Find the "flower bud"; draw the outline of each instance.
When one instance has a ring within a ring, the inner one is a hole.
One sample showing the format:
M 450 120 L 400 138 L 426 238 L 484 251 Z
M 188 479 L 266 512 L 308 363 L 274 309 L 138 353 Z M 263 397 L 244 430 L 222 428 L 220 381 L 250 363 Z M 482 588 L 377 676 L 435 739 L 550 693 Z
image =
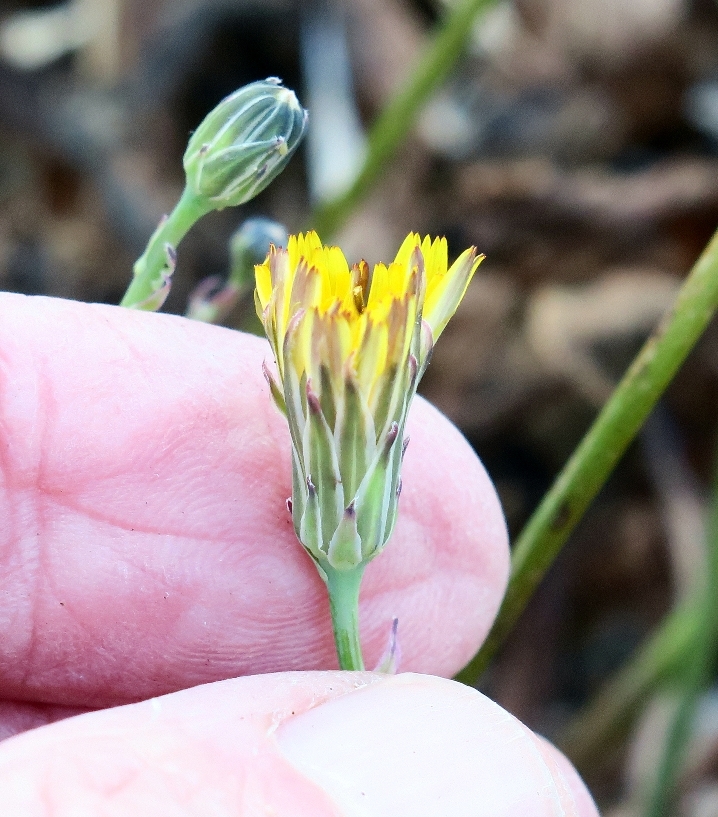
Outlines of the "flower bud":
M 288 243 L 288 235 L 285 227 L 277 222 L 263 217 L 255 217 L 246 220 L 232 235 L 229 242 L 230 264 L 229 280 L 238 289 L 243 291 L 247 288 L 254 287 L 255 277 L 255 266 L 262 263 L 268 254 L 271 245 L 278 247 L 286 247 Z
M 270 78 L 243 87 L 224 99 L 208 114 L 190 139 L 183 160 L 188 187 L 196 197 L 209 199 L 215 209 L 238 205 L 248 201 L 264 189 L 283 169 L 303 137 L 306 128 L 307 114 L 292 91 L 282 86 L 278 79 Z
M 236 306 L 238 302 L 254 285 L 254 267 L 265 259 L 272 245 L 283 248 L 288 242 L 288 235 L 284 226 L 268 218 L 255 217 L 246 220 L 232 235 L 229 242 L 230 268 L 227 280 L 223 280 L 220 276 L 212 276 L 201 281 L 189 297 L 188 306 L 185 314 L 188 318 L 210 323 L 221 323 Z M 245 323 L 243 327 L 245 331 L 252 331 Z

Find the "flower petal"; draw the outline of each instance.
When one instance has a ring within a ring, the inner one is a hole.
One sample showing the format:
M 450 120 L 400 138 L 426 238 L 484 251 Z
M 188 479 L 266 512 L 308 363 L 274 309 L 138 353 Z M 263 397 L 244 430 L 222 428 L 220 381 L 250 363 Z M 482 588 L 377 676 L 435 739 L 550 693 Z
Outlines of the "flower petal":
M 476 248 L 472 247 L 462 253 L 445 275 L 435 277 L 429 280 L 424 304 L 423 317 L 430 327 L 435 342 L 456 310 L 464 295 L 472 277 L 484 257 L 483 255 L 476 257 Z

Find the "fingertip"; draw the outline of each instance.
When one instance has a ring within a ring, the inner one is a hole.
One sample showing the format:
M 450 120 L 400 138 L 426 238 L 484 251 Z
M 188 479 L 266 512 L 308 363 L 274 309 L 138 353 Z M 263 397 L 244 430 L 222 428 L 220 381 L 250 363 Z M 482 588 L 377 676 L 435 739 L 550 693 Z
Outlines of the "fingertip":
M 262 361 L 272 356 L 266 341 L 178 317 L 53 299 L 0 294 L 3 400 L 0 410 L 8 442 L 0 507 L 12 521 L 0 535 L 0 550 L 14 625 L 2 633 L 0 688 L 6 697 L 99 707 L 239 674 L 332 667 L 335 658 L 325 588 L 295 535 L 285 502 L 291 491 L 290 439 L 285 421 L 273 405 L 262 372 Z M 408 419 L 409 442 L 396 530 L 384 553 L 369 566 L 361 598 L 361 628 L 368 666 L 375 666 L 386 646 L 393 619 L 397 616 L 404 669 L 452 676 L 479 647 L 493 620 L 506 584 L 508 553 L 506 528 L 494 488 L 474 452 L 448 420 L 418 398 Z M 31 655 L 29 667 L 15 658 Z
M 599 817 L 598 809 L 587 787 L 568 758 L 546 739 L 539 735 L 533 735 L 547 765 L 551 772 L 562 801 L 572 803 L 577 817 Z
M 300 771 L 329 794 L 345 813 L 389 817 L 401 814 L 424 817 L 446 814 L 462 817 L 594 817 L 589 795 L 563 762 L 545 748 L 526 727 L 479 692 L 454 682 L 429 676 L 403 674 L 334 699 L 282 723 L 276 735 L 281 751 Z
M 297 771 L 277 749 L 273 736 L 280 723 L 333 697 L 343 695 L 378 679 L 371 674 L 318 672 L 246 677 L 206 685 L 135 704 L 90 713 L 28 732 L 0 744 L 0 791 L 2 795 L 2 813 L 30 817 L 53 817 L 59 814 L 105 814 L 151 817 L 167 815 L 231 814 L 243 817 L 262 813 L 286 817 L 340 817 L 327 792 Z
M 0 788 L 7 813 L 47 817 L 56 813 L 106 813 L 150 817 L 160 814 L 205 814 L 209 795 L 217 813 L 244 815 L 269 812 L 280 817 L 332 817 L 343 815 L 435 817 L 443 814 L 465 817 L 597 817 L 596 807 L 572 767 L 556 750 L 476 690 L 445 679 L 420 675 L 381 676 L 369 673 L 318 672 L 246 677 L 203 686 L 137 704 L 95 712 L 38 729 L 0 744 Z

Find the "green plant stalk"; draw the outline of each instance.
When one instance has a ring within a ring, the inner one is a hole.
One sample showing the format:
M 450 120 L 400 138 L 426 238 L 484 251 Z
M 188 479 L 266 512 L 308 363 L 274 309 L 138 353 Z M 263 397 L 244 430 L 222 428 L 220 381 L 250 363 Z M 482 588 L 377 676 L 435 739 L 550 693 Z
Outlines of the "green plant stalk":
M 133 266 L 133 279 L 119 305 L 130 308 L 154 310 L 160 307 L 153 304 L 153 300 L 165 283 L 165 278 L 171 275 L 174 265 L 168 257 L 167 246 L 174 252 L 182 239 L 193 225 L 203 216 L 212 210 L 205 199 L 200 199 L 186 187 L 180 199 L 170 215 L 162 220 L 150 239 L 144 252 Z
M 685 281 L 672 308 L 645 344 L 580 444 L 532 516 L 516 542 L 513 552 L 509 585 L 495 624 L 481 650 L 456 678 L 473 686 L 510 631 L 556 556 L 657 402 L 710 321 L 718 305 L 718 231 L 712 238 Z
M 571 759 L 579 770 L 588 770 L 600 757 L 608 745 L 622 737 L 635 716 L 654 691 L 664 682 L 677 677 L 694 647 L 701 626 L 702 612 L 698 604 L 685 604 L 671 611 L 652 635 L 639 648 L 631 660 L 610 679 L 583 709 L 577 713 L 556 738 L 556 743 Z
M 343 194 L 319 206 L 312 219 L 313 228 L 323 237 L 333 235 L 370 190 L 413 126 L 423 105 L 446 78 L 462 53 L 470 37 L 474 20 L 480 11 L 492 4 L 494 0 L 461 0 L 447 15 L 407 83 L 389 102 L 379 115 L 369 133 L 365 160 L 354 182 Z
M 359 612 L 358 608 L 359 592 L 364 570 L 363 564 L 352 570 L 344 571 L 335 570 L 325 564 L 326 580 L 329 596 L 331 617 L 335 642 L 340 669 L 345 670 L 364 670 L 359 631 Z
M 712 652 L 710 644 L 706 643 L 704 633 L 700 632 L 694 643 L 695 648 L 685 664 L 681 674 L 677 705 L 668 728 L 659 762 L 648 785 L 648 791 L 642 811 L 645 817 L 668 817 L 675 813 L 673 809 L 676 786 L 687 743 L 689 739 L 700 693 L 706 682 L 708 666 L 708 657 Z M 701 631 L 706 627 L 699 627 Z
M 699 572 L 698 579 L 702 584 L 694 589 L 699 599 L 699 626 L 693 639 L 692 648 L 681 673 L 682 688 L 676 712 L 668 730 L 663 753 L 646 799 L 644 811 L 645 817 L 668 817 L 673 811 L 675 792 L 691 731 L 700 694 L 710 681 L 711 669 L 716 658 L 718 634 L 718 455 L 715 459 L 712 499 L 705 539 L 705 569 Z
M 701 644 L 715 643 L 718 626 L 715 621 L 718 592 L 718 475 L 717 472 L 708 535 L 710 565 L 706 572 L 712 582 L 706 591 L 708 609 L 699 592 L 699 601 L 680 605 L 668 614 L 660 626 L 632 658 L 569 723 L 558 736 L 556 742 L 580 769 L 588 769 L 599 757 L 609 743 L 620 737 L 654 691 L 667 682 L 673 683 L 681 678 L 681 672 L 685 667 L 696 666 L 695 656 L 700 654 Z M 690 690 L 682 714 L 678 711 L 676 717 L 685 722 L 686 712 L 690 712 Z M 713 628 L 711 637 L 705 636 L 705 627 Z M 680 733 L 683 727 L 678 725 L 680 747 Z M 674 752 L 676 743 L 669 752 Z

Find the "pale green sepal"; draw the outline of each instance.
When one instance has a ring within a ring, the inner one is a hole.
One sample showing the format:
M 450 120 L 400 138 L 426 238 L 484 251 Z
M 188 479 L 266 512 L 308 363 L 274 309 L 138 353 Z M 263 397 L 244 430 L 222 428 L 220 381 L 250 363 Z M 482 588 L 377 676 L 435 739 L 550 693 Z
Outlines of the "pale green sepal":
M 304 430 L 303 449 L 306 469 L 317 489 L 321 517 L 323 542 L 329 543 L 342 517 L 344 510 L 344 493 L 339 470 L 333 436 L 324 416 L 317 396 L 307 386 L 306 395 L 308 410 L 307 422 Z
M 374 425 L 367 405 L 351 376 L 347 376 L 345 380 L 344 398 L 338 433 L 339 438 L 338 447 L 339 466 L 346 498 L 354 496 L 366 471 L 367 465 L 373 456 L 376 448 Z
M 397 388 L 396 380 L 398 368 L 396 365 L 391 365 L 381 377 L 381 383 L 379 387 L 378 395 L 373 413 L 373 417 L 376 436 L 380 435 L 387 424 L 389 417 L 389 412 L 392 405 Z
M 316 560 L 321 560 L 324 556 L 322 549 L 321 520 L 321 513 L 318 494 L 313 482 L 308 477 L 306 485 L 306 501 L 299 528 L 298 536 L 303 545 Z
M 307 388 L 308 380 L 306 372 L 302 372 L 299 382 L 298 394 L 300 399 L 301 411 L 301 417 L 306 419 L 308 415 Z
M 328 575 L 321 563 L 311 552 L 307 550 L 307 554 L 312 560 L 318 572 L 320 577 L 325 584 L 328 584 Z
M 399 434 L 399 424 L 394 422 L 387 433 L 373 463 L 368 470 L 357 492 L 355 503 L 357 515 L 357 526 L 362 545 L 362 557 L 368 561 L 378 553 L 385 543 L 383 533 L 386 527 L 387 514 L 396 512 L 396 497 L 391 495 L 391 469 L 393 462 L 392 452 Z M 401 449 L 401 443 L 396 447 Z
M 291 509 L 294 528 L 297 535 L 301 542 L 300 530 L 301 522 L 306 509 L 308 489 L 302 474 L 301 458 L 292 444 L 292 507 Z
M 401 480 L 400 475 L 404 449 L 404 442 L 396 443 L 397 437 L 402 439 L 407 415 L 420 378 L 419 365 L 416 357 L 412 352 L 408 357 L 400 379 L 396 382 L 396 395 L 401 401 L 400 405 L 394 408 L 396 419 L 386 432 L 379 461 L 381 465 L 368 488 L 365 503 L 373 502 L 376 506 L 374 510 L 374 522 L 376 528 L 372 536 L 376 543 L 371 553 L 371 559 L 380 552 L 390 537 L 396 522 Z M 420 343 L 418 326 L 411 345 L 416 349 Z M 370 543 L 362 535 L 365 553 L 369 553 Z
M 403 428 L 405 417 L 414 394 L 418 379 L 417 360 L 415 354 L 411 353 L 405 359 L 400 369 L 395 372 L 393 382 L 388 385 L 387 412 L 383 425 L 376 424 L 377 445 L 381 446 L 381 441 L 388 433 L 393 423 L 399 423 Z M 412 341 L 412 348 L 418 348 L 418 325 Z
M 384 526 L 382 533 L 382 539 L 384 544 L 389 540 L 396 522 L 398 501 L 401 490 L 401 467 L 407 441 L 403 439 L 404 429 L 407 415 L 418 385 L 421 375 L 418 362 L 414 355 L 410 353 L 402 382 L 403 404 L 401 409 L 398 436 L 402 436 L 402 444 L 393 445 L 390 454 L 390 462 L 387 471 L 387 486 L 384 498 L 385 503 Z
M 342 571 L 354 569 L 362 562 L 362 552 L 361 541 L 358 533 L 356 512 L 352 502 L 346 509 L 342 519 L 333 536 L 327 551 L 327 558 L 329 563 L 334 569 Z
M 320 402 L 323 414 L 330 428 L 335 428 L 337 411 L 335 398 L 333 391 L 331 375 L 328 366 L 322 364 L 320 367 Z
M 382 532 L 383 547 L 391 536 L 397 519 L 398 501 L 401 490 L 401 478 L 400 473 L 403 454 L 403 442 L 402 445 L 396 444 L 392 448 L 388 483 L 384 498 L 385 505 L 384 520 L 384 528 Z
M 309 474 L 305 460 L 306 454 L 304 447 L 305 428 L 307 424 L 306 415 L 306 401 L 305 392 L 306 378 L 303 373 L 301 381 L 294 368 L 285 366 L 283 383 L 287 419 L 293 446 L 300 455 L 302 478 L 305 479 Z M 291 336 L 287 335 L 285 339 L 284 350 L 285 362 L 288 357 L 288 344 Z
M 409 353 L 392 372 L 392 379 L 387 381 L 385 388 L 386 393 L 381 396 L 381 404 L 382 412 L 381 416 L 375 416 L 377 442 L 388 432 L 392 422 L 399 422 L 402 426 L 417 384 L 419 375 L 417 363 L 417 357 L 420 353 L 421 343 L 421 320 L 419 315 L 414 326 L 411 339 Z
M 434 338 L 431 326 L 422 318 L 418 335 L 418 346 L 417 353 L 418 363 L 417 384 L 425 372 L 431 360 L 434 346 Z
M 287 409 L 284 396 L 279 386 L 270 370 L 265 362 L 263 362 L 262 369 L 264 376 L 269 385 L 271 395 L 277 407 L 286 418 L 287 415 Z
M 255 289 L 253 294 L 256 315 L 260 321 L 264 326 L 266 317 L 257 290 Z M 277 351 L 274 344 L 269 336 L 269 332 L 267 330 L 265 325 L 265 329 L 266 333 L 276 359 L 277 356 Z

